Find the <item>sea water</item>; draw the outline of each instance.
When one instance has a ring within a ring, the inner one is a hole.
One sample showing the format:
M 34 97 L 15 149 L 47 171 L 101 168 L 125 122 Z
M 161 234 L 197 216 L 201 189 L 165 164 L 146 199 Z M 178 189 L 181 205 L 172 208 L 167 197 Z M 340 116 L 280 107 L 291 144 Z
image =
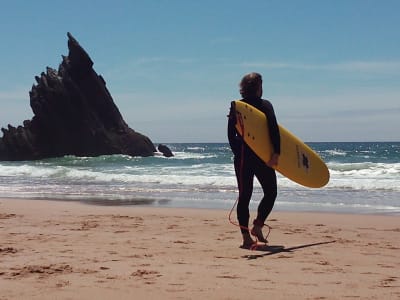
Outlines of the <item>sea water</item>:
M 0 162 L 0 198 L 46 199 L 53 200 L 82 201 L 88 203 L 106 205 L 147 205 L 177 207 L 231 209 L 235 202 L 238 192 L 233 166 L 233 156 L 227 143 L 205 143 L 181 144 L 167 144 L 174 153 L 174 157 L 168 158 L 158 155 L 151 157 L 132 157 L 124 155 L 116 155 L 93 157 L 79 157 L 71 156 L 33 161 L 11 162 Z M 359 213 L 373 213 L 400 214 L 400 142 L 332 143 L 308 143 L 322 158 L 327 163 L 330 173 L 330 181 L 325 187 L 317 189 L 305 188 L 278 174 L 278 196 L 275 206 L 275 210 Z M 250 207 L 256 208 L 262 196 L 260 185 L 256 182 Z

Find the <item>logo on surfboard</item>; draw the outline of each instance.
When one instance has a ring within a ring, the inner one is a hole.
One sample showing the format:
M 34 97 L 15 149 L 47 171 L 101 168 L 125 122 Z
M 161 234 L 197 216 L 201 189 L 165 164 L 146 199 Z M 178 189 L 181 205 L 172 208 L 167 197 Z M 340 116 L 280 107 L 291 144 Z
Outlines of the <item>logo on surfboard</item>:
M 300 151 L 300 149 L 299 145 L 296 145 L 297 160 L 298 168 L 300 168 L 305 169 L 308 173 L 310 166 L 310 162 L 308 157 L 305 153 Z

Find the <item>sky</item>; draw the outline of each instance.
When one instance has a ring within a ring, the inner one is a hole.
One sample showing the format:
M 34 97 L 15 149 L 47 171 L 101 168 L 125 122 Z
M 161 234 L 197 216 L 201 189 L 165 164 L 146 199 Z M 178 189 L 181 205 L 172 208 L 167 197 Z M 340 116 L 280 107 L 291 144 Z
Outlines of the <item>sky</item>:
M 127 124 L 135 130 L 146 135 L 155 143 L 192 142 L 226 142 L 227 115 L 231 101 L 240 98 L 238 85 L 242 77 L 249 72 L 260 72 L 263 77 L 264 97 L 273 103 L 278 122 L 306 142 L 341 141 L 400 141 L 400 0 L 254 0 L 250 1 L 216 0 L 103 1 L 75 0 L 8 1 L 0 0 L 0 127 L 23 125 L 23 121 L 34 117 L 29 104 L 29 92 L 35 82 L 34 77 L 45 71 L 47 66 L 58 70 L 62 55 L 68 55 L 67 32 L 71 32 L 94 62 L 94 70 L 104 78 L 108 89 Z

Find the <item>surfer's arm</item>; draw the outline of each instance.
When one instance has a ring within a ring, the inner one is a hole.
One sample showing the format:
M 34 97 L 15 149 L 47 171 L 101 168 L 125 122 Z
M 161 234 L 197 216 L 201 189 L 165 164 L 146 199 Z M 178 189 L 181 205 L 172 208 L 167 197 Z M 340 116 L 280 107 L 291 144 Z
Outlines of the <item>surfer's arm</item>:
M 230 109 L 230 111 L 228 117 L 228 137 L 229 143 L 233 153 L 236 155 L 238 155 L 240 151 L 240 146 L 241 142 L 240 138 L 237 133 L 235 126 L 236 122 L 236 115 L 234 107 L 234 105 L 232 102 Z
M 264 104 L 263 110 L 266 115 L 267 119 L 270 138 L 273 148 L 273 155 L 271 156 L 271 160 L 276 160 L 277 162 L 277 157 L 273 158 L 274 155 L 278 157 L 279 157 L 281 149 L 280 148 L 280 133 L 279 128 L 274 111 L 272 104 L 267 100 L 263 100 Z
M 278 162 L 280 154 L 280 136 L 279 127 L 276 120 L 275 114 L 273 112 L 273 117 L 271 117 L 272 121 L 269 125 L 271 141 L 274 150 L 271 156 L 271 158 L 267 164 L 270 168 L 271 167 L 278 165 Z
M 268 117 L 269 132 L 274 151 L 274 154 L 277 154 L 279 157 L 280 151 L 280 136 L 279 127 L 277 123 L 276 118 L 274 113 L 272 113 L 271 116 Z
M 267 163 L 268 166 L 271 167 L 278 165 L 279 158 L 279 154 L 275 153 L 274 152 L 271 156 L 271 158 Z

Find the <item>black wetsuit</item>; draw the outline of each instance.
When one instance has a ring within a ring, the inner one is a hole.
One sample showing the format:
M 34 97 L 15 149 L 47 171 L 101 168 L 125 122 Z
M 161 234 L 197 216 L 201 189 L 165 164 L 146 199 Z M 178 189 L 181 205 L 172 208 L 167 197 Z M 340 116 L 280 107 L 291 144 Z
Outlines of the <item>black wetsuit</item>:
M 257 222 L 263 224 L 273 208 L 277 194 L 277 183 L 275 170 L 267 166 L 244 142 L 238 133 L 235 127 L 236 121 L 236 115 L 233 107 L 231 107 L 228 124 L 228 137 L 231 148 L 234 154 L 234 166 L 239 189 L 239 199 L 237 207 L 237 216 L 242 232 L 248 231 L 249 215 L 249 204 L 253 190 L 253 185 L 254 175 L 258 180 L 262 187 L 264 195 L 258 207 Z M 279 129 L 273 107 L 269 101 L 257 97 L 252 99 L 243 99 L 241 100 L 257 108 L 266 114 L 268 122 L 269 133 L 274 153 L 280 154 L 280 136 Z

